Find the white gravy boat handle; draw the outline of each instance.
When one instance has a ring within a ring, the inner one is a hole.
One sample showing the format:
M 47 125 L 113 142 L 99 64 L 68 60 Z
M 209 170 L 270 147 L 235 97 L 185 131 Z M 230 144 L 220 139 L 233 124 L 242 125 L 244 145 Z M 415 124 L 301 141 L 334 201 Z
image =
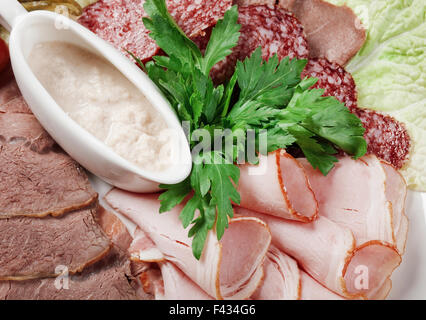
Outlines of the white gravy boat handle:
M 2 25 L 10 32 L 13 27 L 19 19 L 19 18 L 28 13 L 22 5 L 16 0 L 1 0 L 0 7 L 0 24 Z

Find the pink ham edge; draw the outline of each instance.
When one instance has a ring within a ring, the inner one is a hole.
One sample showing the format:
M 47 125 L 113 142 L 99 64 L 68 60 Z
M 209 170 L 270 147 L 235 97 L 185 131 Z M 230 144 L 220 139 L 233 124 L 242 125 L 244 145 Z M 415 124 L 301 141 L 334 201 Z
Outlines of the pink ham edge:
M 161 262 L 165 260 L 165 258 L 161 251 L 157 248 L 150 238 L 138 227 L 137 227 L 135 231 L 133 236 L 133 240 L 130 245 L 128 251 L 130 255 L 130 259 L 133 261 L 142 262 Z
M 215 232 L 209 232 L 207 238 L 203 254 L 200 260 L 196 260 L 192 254 L 191 241 L 187 235 L 187 230 L 183 229 L 179 216 L 182 206 L 176 207 L 168 213 L 159 214 L 160 205 L 157 194 L 145 195 L 138 195 L 116 189 L 114 189 L 106 195 L 105 199 L 110 206 L 127 217 L 139 226 L 152 240 L 158 248 L 165 256 L 167 261 L 172 262 L 208 294 L 217 299 L 246 299 L 250 297 L 260 284 L 263 277 L 263 264 L 271 239 L 271 234 L 266 224 L 259 219 L 251 217 L 241 217 L 230 220 L 229 226 L 222 239 L 218 242 Z
M 356 160 L 346 157 L 340 158 L 339 161 L 327 176 L 322 175 L 318 170 L 314 170 L 306 159 L 298 159 L 305 169 L 319 204 L 319 213 L 333 221 L 352 230 L 358 245 L 373 240 L 383 241 L 397 247 L 400 254 L 403 254 L 407 233 L 408 221 L 404 213 L 406 189 L 405 181 L 393 167 L 381 161 L 375 155 L 369 155 Z
M 393 215 L 392 218 L 393 226 L 394 230 L 395 244 L 401 255 L 405 252 L 406 239 L 407 241 L 408 225 L 409 221 L 405 213 L 405 204 L 407 192 L 407 185 L 403 177 L 398 170 L 397 170 L 390 164 L 382 160 L 380 161 L 386 175 L 386 198 L 391 202 Z
M 301 267 L 318 282 L 339 295 L 349 298 L 369 298 L 371 292 L 376 292 L 389 278 L 393 271 L 401 263 L 401 257 L 393 247 L 381 242 L 368 242 L 357 248 L 353 234 L 349 229 L 341 226 L 322 216 L 308 224 L 282 219 L 248 210 L 240 207 L 235 207 L 235 213 L 250 217 L 256 217 L 266 222 L 271 230 L 273 244 L 297 260 Z M 356 280 L 359 272 L 358 265 L 366 266 L 369 271 L 369 276 L 372 281 L 369 290 L 354 290 L 352 281 Z M 376 251 L 373 256 L 370 251 Z
M 164 292 L 163 299 L 168 300 L 212 300 L 213 298 L 206 293 L 190 279 L 172 263 L 168 262 L 164 262 L 159 264 L 160 265 L 164 286 L 163 288 Z
M 261 161 L 259 166 L 255 166 L 247 164 L 240 166 L 240 176 L 238 188 L 241 198 L 240 206 L 246 208 L 287 219 L 308 222 L 315 220 L 318 213 L 318 204 L 308 180 L 304 169 L 297 160 L 283 150 L 278 150 L 269 154 L 267 157 L 261 157 Z M 299 196 L 303 193 L 303 197 Z
M 301 300 L 344 300 L 344 298 L 338 295 L 326 288 L 320 284 L 309 275 L 303 271 L 301 271 Z
M 378 159 L 371 155 L 355 160 L 349 157 L 342 157 L 332 170 L 325 177 L 320 171 L 313 168 L 305 158 L 297 159 L 304 167 L 319 204 L 319 214 L 351 230 L 355 237 L 358 245 L 373 240 L 380 240 L 394 245 L 394 238 L 392 220 L 392 207 L 386 196 L 385 186 L 386 182 L 386 175 Z
M 264 264 L 265 277 L 262 284 L 253 295 L 251 298 L 255 300 L 300 300 L 301 285 L 300 272 L 296 261 L 276 248 L 272 244 L 268 251 L 267 257 Z

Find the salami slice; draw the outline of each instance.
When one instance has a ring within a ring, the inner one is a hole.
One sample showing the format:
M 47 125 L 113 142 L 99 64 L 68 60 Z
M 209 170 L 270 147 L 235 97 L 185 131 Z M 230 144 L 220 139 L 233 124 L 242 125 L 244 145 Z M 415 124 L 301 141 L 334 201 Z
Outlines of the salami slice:
M 296 58 L 303 59 L 308 57 L 308 47 L 302 26 L 299 22 L 290 12 L 278 7 L 265 5 L 251 5 L 249 6 L 240 6 L 238 22 L 241 26 L 240 33 L 241 33 L 238 45 L 233 49 L 233 53 L 214 67 L 212 71 L 211 76 L 216 83 L 223 82 L 232 75 L 237 60 L 243 60 L 250 55 L 258 46 L 262 47 L 263 58 L 267 60 L 276 53 L 279 59 L 289 56 L 291 59 Z M 201 44 L 201 50 L 206 43 L 205 39 L 198 39 L 197 43 Z
M 373 154 L 390 163 L 395 167 L 399 169 L 403 166 L 408 157 L 410 149 L 410 138 L 406 130 L 404 125 L 393 118 L 372 110 L 358 108 L 357 101 L 356 85 L 351 75 L 342 67 L 335 63 L 330 62 L 324 58 L 309 59 L 309 61 L 302 74 L 302 77 L 314 77 L 318 78 L 318 82 L 312 87 L 317 88 L 325 89 L 324 96 L 333 96 L 346 105 L 351 112 L 359 117 L 363 125 L 366 130 L 364 136 L 367 142 L 368 146 L 367 152 Z
M 144 0 L 100 0 L 95 3 L 85 8 L 83 13 L 78 21 L 103 39 L 109 42 L 130 58 L 128 51 L 133 53 L 143 61 L 147 61 L 160 51 L 154 40 L 149 37 L 149 32 L 145 27 L 141 19 L 147 16 L 143 8 Z M 223 18 L 224 14 L 232 5 L 232 0 L 167 0 L 168 9 L 180 27 L 191 37 L 204 35 L 204 30 L 215 24 L 219 19 Z
M 343 103 L 351 110 L 357 107 L 357 96 L 355 83 L 350 73 L 349 73 L 342 67 L 336 63 L 332 63 L 324 58 L 318 58 L 314 59 L 310 59 L 302 73 L 302 78 L 307 77 L 314 77 L 318 79 L 318 82 L 312 88 L 320 88 L 325 90 L 324 96 L 333 96 Z

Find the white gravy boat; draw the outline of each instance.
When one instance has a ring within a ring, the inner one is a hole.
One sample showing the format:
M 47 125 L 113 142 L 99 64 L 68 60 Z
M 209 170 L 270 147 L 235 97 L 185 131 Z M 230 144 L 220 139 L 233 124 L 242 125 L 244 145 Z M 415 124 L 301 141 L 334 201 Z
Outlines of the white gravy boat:
M 174 112 L 155 84 L 131 61 L 120 52 L 90 31 L 77 23 L 61 15 L 46 11 L 36 11 L 29 13 L 15 0 L 0 0 L 0 21 L 11 33 L 9 43 L 11 61 L 15 77 L 22 94 L 34 114 L 42 125 L 62 148 L 85 168 L 109 183 L 123 189 L 135 192 L 150 192 L 157 191 L 159 183 L 172 184 L 182 181 L 189 175 L 192 165 L 190 149 L 184 132 Z M 30 68 L 27 60 L 34 46 L 39 42 L 62 41 L 80 46 L 104 58 L 114 66 L 132 83 L 144 94 L 155 110 L 161 114 L 170 129 L 175 133 L 176 149 L 173 155 L 173 161 L 168 169 L 160 172 L 149 172 L 134 165 L 117 154 L 71 119 L 54 100 L 38 80 Z

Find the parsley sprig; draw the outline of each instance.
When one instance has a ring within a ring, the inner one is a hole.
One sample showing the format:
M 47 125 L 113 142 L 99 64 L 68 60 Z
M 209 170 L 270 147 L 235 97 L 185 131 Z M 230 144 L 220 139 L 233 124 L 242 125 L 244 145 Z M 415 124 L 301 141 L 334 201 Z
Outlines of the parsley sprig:
M 200 259 L 208 231 L 214 228 L 220 241 L 228 225 L 228 219 L 233 217 L 233 203 L 239 204 L 240 196 L 236 188 L 239 178 L 239 169 L 236 163 L 241 155 L 248 161 L 245 151 L 250 142 L 248 138 L 249 132 L 254 136 L 254 144 L 256 152 L 263 154 L 295 144 L 299 146 L 312 165 L 326 175 L 338 160 L 335 156 L 338 148 L 358 158 L 366 153 L 366 143 L 363 137 L 364 130 L 359 119 L 350 113 L 345 106 L 333 97 L 322 97 L 323 91 L 309 89 L 317 80 L 313 78 L 301 80 L 301 74 L 307 61 L 287 58 L 280 61 L 276 55 L 263 62 L 261 48 L 256 49 L 252 55 L 243 61 L 238 61 L 233 75 L 227 83 L 215 86 L 209 76 L 212 67 L 231 53 L 239 40 L 238 7 L 234 6 L 226 12 L 224 18 L 213 28 L 209 42 L 203 54 L 178 26 L 167 10 L 165 0 L 146 0 L 144 8 L 149 17 L 142 20 L 153 38 L 166 55 L 156 56 L 145 65 L 135 56 L 136 60 L 158 86 L 169 101 L 180 120 L 188 122 L 188 138 L 192 150 L 202 145 L 201 151 L 193 154 L 194 163 L 190 176 L 179 184 L 159 186 L 166 190 L 159 197 L 161 203 L 160 212 L 167 212 L 180 203 L 185 202 L 180 218 L 184 228 L 190 227 L 188 236 L 193 237 L 192 248 L 195 258 Z M 213 134 L 218 129 L 225 130 L 232 135 L 232 151 L 223 147 L 217 149 L 214 142 L 200 139 L 198 129 L 204 129 Z M 259 144 L 260 135 L 267 132 L 267 147 L 263 151 Z M 256 158 L 250 162 L 256 163 Z

